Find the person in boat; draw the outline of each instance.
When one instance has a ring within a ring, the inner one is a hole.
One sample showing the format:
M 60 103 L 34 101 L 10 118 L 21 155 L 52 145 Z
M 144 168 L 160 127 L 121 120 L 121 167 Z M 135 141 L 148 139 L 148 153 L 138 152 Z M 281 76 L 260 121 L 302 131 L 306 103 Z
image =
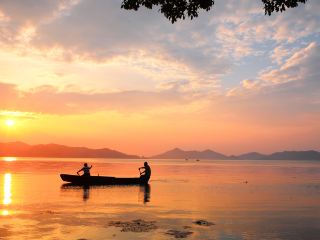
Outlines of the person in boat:
M 144 167 L 140 167 L 139 169 L 140 173 L 140 177 L 143 178 L 144 178 L 148 181 L 150 179 L 151 175 L 151 169 L 147 162 L 144 162 Z M 142 169 L 145 170 L 141 172 L 140 170 Z
M 83 175 L 81 176 L 90 176 L 90 170 L 92 167 L 92 165 L 89 167 L 87 163 L 84 163 L 84 167 L 77 172 L 78 176 L 79 174 L 79 172 L 83 171 Z

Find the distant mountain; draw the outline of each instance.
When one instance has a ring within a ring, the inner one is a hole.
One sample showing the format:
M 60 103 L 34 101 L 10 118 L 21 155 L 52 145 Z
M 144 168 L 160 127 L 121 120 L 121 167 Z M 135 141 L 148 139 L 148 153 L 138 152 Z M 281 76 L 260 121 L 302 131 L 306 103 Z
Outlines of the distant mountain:
M 30 157 L 44 157 L 67 158 L 74 158 L 72 157 L 79 158 L 124 158 L 135 159 L 140 157 L 135 155 L 130 155 L 117 151 L 106 148 L 98 149 L 92 149 L 84 147 L 72 147 L 56 144 L 50 144 L 30 145 L 20 142 L 11 142 L 9 143 L 0 143 L 0 156 Z
M 234 157 L 236 158 L 234 159 L 247 160 L 257 160 L 266 159 L 267 157 L 267 155 L 256 152 L 251 152 L 249 153 L 242 154 Z
M 237 156 L 236 157 L 237 159 L 244 160 L 320 160 L 320 152 L 319 152 L 311 150 L 309 151 L 290 151 L 276 152 L 269 155 L 262 154 L 255 152 L 248 153 Z
M 228 159 L 228 157 L 222 154 L 211 150 L 197 151 L 185 151 L 178 148 L 175 148 L 173 149 L 161 154 L 153 156 L 152 158 L 163 159 L 209 159 L 220 159 L 225 160 L 223 159 Z
M 31 145 L 21 142 L 10 142 L 8 143 L 0 143 L 0 156 L 30 157 L 43 157 L 66 158 L 119 158 L 136 159 L 141 157 L 134 155 L 130 155 L 114 150 L 106 148 L 97 149 L 93 149 L 85 147 L 73 147 L 56 144 L 47 144 Z M 277 152 L 270 154 L 263 154 L 256 152 L 251 152 L 235 156 L 228 156 L 211 150 L 197 151 L 187 151 L 177 148 L 168 151 L 151 157 L 157 159 L 201 159 L 224 160 L 320 160 L 320 152 L 312 150 L 306 151 L 289 151 Z
M 314 151 L 315 150 L 311 150 L 307 151 L 290 151 L 276 152 L 267 156 L 266 159 L 269 160 L 320 160 L 320 152 Z
M 273 153 L 269 155 L 256 152 L 251 152 L 243 154 L 237 156 L 231 155 L 233 156 L 227 156 L 223 154 L 211 150 L 199 151 L 187 151 L 177 148 L 171 150 L 158 155 L 152 156 L 152 158 L 161 159 L 201 159 L 224 160 L 320 160 L 320 152 L 314 151 L 313 150 L 307 151 L 286 151 Z

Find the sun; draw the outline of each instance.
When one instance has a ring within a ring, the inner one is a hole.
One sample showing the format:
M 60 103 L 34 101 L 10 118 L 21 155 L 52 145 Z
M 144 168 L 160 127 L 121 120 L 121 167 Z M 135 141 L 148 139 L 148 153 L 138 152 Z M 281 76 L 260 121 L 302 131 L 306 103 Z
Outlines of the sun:
M 7 119 L 5 122 L 5 124 L 9 127 L 11 127 L 15 125 L 15 121 L 11 119 Z

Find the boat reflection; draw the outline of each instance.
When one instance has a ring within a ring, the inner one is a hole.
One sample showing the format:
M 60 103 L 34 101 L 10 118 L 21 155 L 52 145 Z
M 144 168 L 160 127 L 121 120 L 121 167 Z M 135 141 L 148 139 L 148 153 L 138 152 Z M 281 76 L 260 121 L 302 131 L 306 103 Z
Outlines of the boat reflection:
M 149 202 L 150 202 L 150 184 L 140 186 L 138 185 L 108 185 L 84 186 L 69 183 L 61 185 L 61 191 L 64 192 L 69 192 L 78 193 L 82 192 L 82 197 L 83 201 L 86 201 L 90 199 L 90 191 L 99 192 L 100 197 L 101 196 L 101 192 L 110 200 L 111 198 L 120 199 L 124 197 L 125 195 L 129 195 L 132 196 L 132 193 L 137 192 L 138 196 L 138 201 L 143 203 L 145 204 Z M 98 195 L 97 193 L 96 196 Z

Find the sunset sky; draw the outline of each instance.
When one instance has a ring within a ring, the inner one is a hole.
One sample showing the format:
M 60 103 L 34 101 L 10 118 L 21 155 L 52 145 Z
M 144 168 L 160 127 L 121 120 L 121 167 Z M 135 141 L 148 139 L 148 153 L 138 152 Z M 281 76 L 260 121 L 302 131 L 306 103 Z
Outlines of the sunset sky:
M 258 0 L 217 0 L 212 11 L 201 12 L 198 19 L 181 21 L 172 24 L 156 10 L 127 11 L 120 8 L 121 0 L 1 0 L 0 8 L 0 142 L 21 141 L 32 144 L 45 143 L 58 143 L 72 146 L 107 147 L 132 154 L 151 155 L 176 147 L 201 150 L 209 148 L 227 154 L 237 154 L 250 151 L 259 151 L 265 153 L 284 150 L 320 149 L 320 1 L 310 0 L 297 8 L 265 17 L 262 1 Z

